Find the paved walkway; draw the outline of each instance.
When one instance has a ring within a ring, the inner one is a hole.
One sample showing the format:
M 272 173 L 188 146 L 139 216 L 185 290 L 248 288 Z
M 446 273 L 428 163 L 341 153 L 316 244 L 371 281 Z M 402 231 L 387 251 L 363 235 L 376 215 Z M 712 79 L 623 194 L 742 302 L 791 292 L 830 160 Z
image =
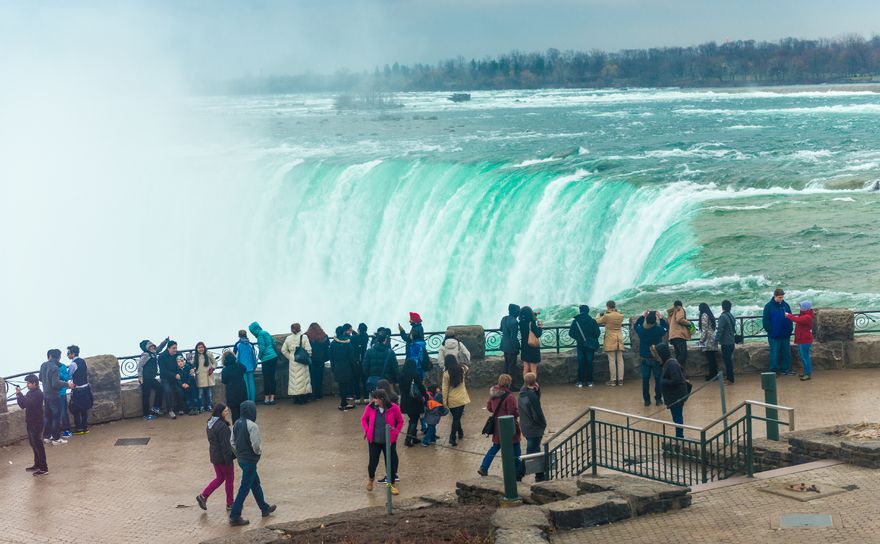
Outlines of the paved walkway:
M 72 438 L 68 445 L 47 448 L 51 474 L 37 480 L 23 470 L 33 459 L 26 443 L 0 449 L 0 483 L 5 491 L 0 497 L 0 542 L 189 543 L 229 533 L 221 488 L 210 500 L 208 513 L 197 508 L 194 498 L 214 475 L 208 459 L 204 427 L 207 415 L 153 421 L 127 420 L 94 427 L 89 436 Z M 258 420 L 263 430 L 265 454 L 259 468 L 268 499 L 278 504 L 276 516 L 262 521 L 251 498 L 244 511 L 254 527 L 266 523 L 301 519 L 383 503 L 382 492 L 365 493 L 366 451 L 359 428 L 360 410 L 342 414 L 336 409 L 337 399 L 327 399 L 300 408 L 285 401 L 276 406 L 259 408 Z M 779 402 L 796 408 L 799 429 L 866 420 L 878 420 L 876 385 L 880 370 L 821 371 L 810 383 L 787 377 L 780 380 Z M 454 489 L 455 479 L 472 477 L 489 440 L 477 435 L 485 419 L 485 391 L 471 390 L 472 404 L 464 413 L 465 439 L 454 449 L 416 447 L 401 452 L 401 498 Z M 602 386 L 582 390 L 571 386 L 547 386 L 543 398 L 551 430 L 560 427 L 590 404 L 647 415 L 662 408 L 642 406 L 640 384 L 631 379 L 621 389 Z M 685 408 L 686 423 L 703 424 L 720 415 L 716 385 L 701 391 Z M 729 391 L 729 405 L 744 399 L 763 399 L 758 375 L 742 377 Z M 117 438 L 151 437 L 147 446 L 113 446 Z M 746 509 L 751 501 L 736 498 L 739 487 L 711 493 L 732 493 L 730 500 Z M 448 431 L 449 417 L 441 425 L 441 437 Z M 669 535 L 682 535 L 681 531 L 669 528 Z M 866 510 L 878 502 L 861 503 Z M 669 420 L 665 409 L 657 416 Z M 496 463 L 491 470 L 497 474 L 501 464 Z

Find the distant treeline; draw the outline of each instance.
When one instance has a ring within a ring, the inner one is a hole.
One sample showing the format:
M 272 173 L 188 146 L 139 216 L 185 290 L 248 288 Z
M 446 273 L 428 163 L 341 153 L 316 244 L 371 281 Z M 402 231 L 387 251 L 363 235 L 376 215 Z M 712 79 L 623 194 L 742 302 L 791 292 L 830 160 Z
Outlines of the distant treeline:
M 463 57 L 443 61 L 436 64 L 386 65 L 371 72 L 354 73 L 345 72 L 324 76 L 309 75 L 236 80 L 229 89 L 235 92 L 335 91 L 373 90 L 386 91 L 454 91 L 469 90 L 604 87 L 713 86 L 799 84 L 857 81 L 869 81 L 880 72 L 880 35 L 869 39 L 854 35 L 834 40 L 804 40 L 788 38 L 775 42 L 735 41 L 719 44 L 712 42 L 690 47 L 672 47 L 625 50 L 614 53 L 599 51 L 581 52 L 550 49 L 543 53 L 527 53 L 516 51 L 501 56 L 467 60 Z

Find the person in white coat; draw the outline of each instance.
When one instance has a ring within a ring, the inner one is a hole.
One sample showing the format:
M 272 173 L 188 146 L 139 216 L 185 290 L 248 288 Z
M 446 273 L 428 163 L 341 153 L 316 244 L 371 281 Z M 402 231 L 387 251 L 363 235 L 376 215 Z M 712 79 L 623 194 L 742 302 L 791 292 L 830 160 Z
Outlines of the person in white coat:
M 293 323 L 291 326 L 291 334 L 286 338 L 282 346 L 282 353 L 289 361 L 289 370 L 288 393 L 294 400 L 295 404 L 306 404 L 309 396 L 312 392 L 310 373 L 308 361 L 305 364 L 295 361 L 295 352 L 298 347 L 302 347 L 311 357 L 312 349 L 308 338 L 302 331 L 299 323 Z
M 444 363 L 446 355 L 451 355 L 455 356 L 460 364 L 470 366 L 470 353 L 466 346 L 456 338 L 454 329 L 448 327 L 446 331 L 445 339 L 438 352 L 438 364 L 442 370 L 444 367 Z

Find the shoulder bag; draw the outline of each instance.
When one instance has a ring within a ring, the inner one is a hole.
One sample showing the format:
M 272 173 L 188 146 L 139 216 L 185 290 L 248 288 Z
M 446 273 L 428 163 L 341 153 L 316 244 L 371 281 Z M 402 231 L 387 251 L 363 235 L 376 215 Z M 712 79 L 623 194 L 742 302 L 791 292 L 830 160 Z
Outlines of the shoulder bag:
M 530 321 L 528 331 L 528 337 L 527 342 L 529 347 L 536 348 L 540 348 L 540 340 L 532 330 L 532 323 Z
M 294 354 L 294 361 L 300 364 L 308 366 L 311 362 L 311 357 L 308 352 L 304 349 L 303 344 L 302 336 L 301 334 L 299 346 L 296 347 Z
M 509 392 L 505 392 L 496 408 L 495 412 L 487 418 L 487 420 L 482 430 L 482 434 L 487 436 L 491 436 L 494 434 L 495 424 L 497 417 L 496 415 L 501 406 L 506 399 L 510 393 Z

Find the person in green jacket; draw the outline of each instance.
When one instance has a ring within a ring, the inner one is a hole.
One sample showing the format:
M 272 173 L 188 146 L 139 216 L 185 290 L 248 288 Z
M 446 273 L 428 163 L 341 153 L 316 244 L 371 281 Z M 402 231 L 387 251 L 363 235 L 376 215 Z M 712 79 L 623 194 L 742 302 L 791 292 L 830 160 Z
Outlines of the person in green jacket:
M 257 321 L 250 323 L 249 330 L 257 340 L 258 348 L 259 352 L 258 356 L 261 363 L 264 386 L 264 404 L 269 405 L 275 404 L 277 353 L 275 349 L 275 341 L 269 332 L 262 329 Z

